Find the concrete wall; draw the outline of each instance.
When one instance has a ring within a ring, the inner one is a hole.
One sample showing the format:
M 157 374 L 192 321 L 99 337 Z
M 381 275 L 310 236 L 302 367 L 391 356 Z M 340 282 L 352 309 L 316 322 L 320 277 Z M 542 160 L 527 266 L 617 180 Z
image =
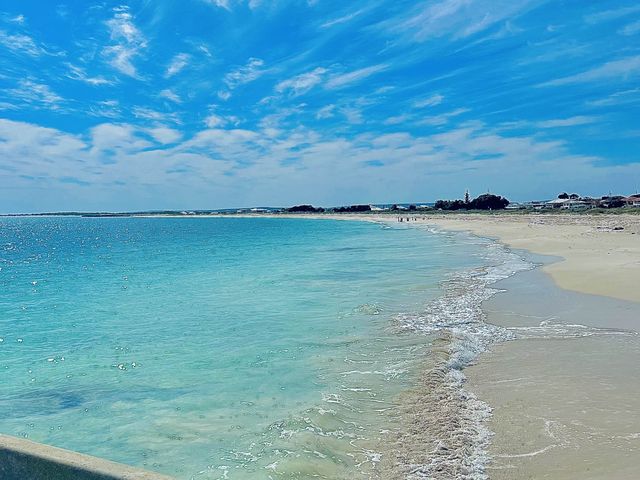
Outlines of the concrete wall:
M 33 442 L 4 435 L 0 435 L 0 479 L 5 480 L 171 480 L 169 477 L 101 459 Z

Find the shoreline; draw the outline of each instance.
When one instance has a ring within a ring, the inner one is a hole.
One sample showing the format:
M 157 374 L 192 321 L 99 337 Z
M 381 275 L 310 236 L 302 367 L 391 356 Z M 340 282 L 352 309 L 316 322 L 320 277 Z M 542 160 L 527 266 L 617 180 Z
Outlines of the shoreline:
M 189 216 L 179 215 L 137 215 L 136 218 L 272 218 L 317 219 L 349 221 L 365 221 L 377 223 L 395 223 L 398 218 L 409 219 L 408 225 L 428 225 L 450 231 L 468 232 L 479 237 L 499 242 L 508 247 L 550 257 L 556 257 L 558 261 L 545 264 L 542 268 L 560 288 L 587 294 L 598 295 L 640 303 L 640 290 L 633 281 L 640 277 L 640 215 L 625 213 L 608 214 L 540 213 L 455 213 L 451 214 L 403 212 L 398 214 L 320 213 L 286 213 L 220 214 Z
M 420 224 L 433 226 L 444 230 L 468 232 L 479 237 L 497 241 L 511 248 L 524 250 L 535 254 L 558 258 L 556 262 L 545 264 L 542 268 L 560 288 L 583 293 L 609 297 L 636 302 L 640 302 L 640 290 L 633 281 L 640 277 L 640 215 L 629 213 L 602 214 L 548 213 L 432 213 L 403 212 L 398 214 L 358 213 L 248 213 L 208 214 L 192 216 L 178 215 L 150 215 L 90 217 L 95 218 L 183 218 L 199 219 L 222 218 L 272 218 L 319 219 L 349 221 L 365 221 L 377 223 L 394 223 L 398 218 L 411 219 L 409 225 Z
M 398 217 L 412 219 L 407 225 L 430 225 L 449 231 L 469 232 L 474 235 L 501 243 L 507 247 L 549 257 L 556 257 L 557 261 L 545 264 L 541 269 L 552 278 L 558 287 L 571 291 L 620 299 L 640 303 L 640 290 L 634 282 L 640 276 L 640 216 L 627 214 L 606 215 L 532 214 L 433 214 L 425 215 L 404 213 L 400 215 L 354 214 L 276 214 L 224 215 L 228 218 L 280 218 L 352 220 L 387 223 L 394 223 Z
M 453 392 L 452 402 L 459 397 L 468 403 L 458 405 L 466 434 L 487 428 L 487 438 L 495 432 L 494 439 L 485 446 L 482 438 L 467 437 L 460 447 L 460 452 L 474 444 L 479 465 L 485 465 L 492 479 L 537 478 L 550 472 L 554 478 L 569 479 L 578 472 L 585 474 L 581 466 L 586 460 L 571 451 L 574 445 L 586 443 L 586 432 L 570 428 L 576 422 L 585 423 L 585 419 L 570 416 L 585 399 L 575 399 L 578 404 L 570 411 L 562 410 L 568 397 L 585 389 L 595 397 L 588 407 L 598 412 L 601 423 L 616 426 L 609 434 L 621 434 L 617 447 L 632 451 L 640 441 L 640 414 L 633 418 L 628 431 L 611 420 L 622 411 L 623 391 L 638 399 L 636 411 L 640 412 L 640 390 L 625 390 L 624 386 L 635 374 L 620 367 L 640 362 L 640 338 L 634 318 L 640 318 L 640 295 L 633 286 L 640 269 L 640 217 L 539 215 L 527 216 L 461 214 L 436 216 L 402 214 L 413 219 L 402 226 L 449 232 L 461 232 L 484 239 L 536 266 L 533 276 L 517 270 L 496 285 L 488 280 L 483 287 L 495 292 L 478 304 L 481 313 L 472 318 L 486 325 L 487 332 L 480 334 L 474 329 L 479 354 L 457 366 L 438 367 L 434 378 L 440 381 L 443 372 L 452 376 L 444 386 L 446 392 Z M 272 215 L 248 215 L 202 216 L 196 218 L 272 218 L 319 219 L 396 224 L 397 216 L 357 214 Z M 600 459 L 607 468 L 624 461 L 627 473 L 639 466 L 632 458 L 620 457 L 604 449 Z M 434 327 L 457 336 L 459 313 L 453 308 L 448 324 Z M 573 384 L 556 372 L 572 367 L 570 380 L 581 379 Z M 532 260 L 535 254 L 544 254 L 552 262 Z M 484 416 L 484 404 L 490 413 L 476 425 L 476 416 Z M 600 384 L 606 384 L 611 396 L 598 391 Z M 607 430 L 598 424 L 600 438 L 607 438 Z M 433 390 L 434 380 L 428 377 L 425 386 Z M 426 418 L 415 416 L 414 428 Z M 545 410 L 540 410 L 539 398 L 545 398 Z M 623 373 L 605 375 L 606 370 L 618 370 Z M 439 425 L 438 414 L 433 411 L 434 425 Z M 424 404 L 423 391 L 415 405 Z M 447 349 L 452 358 L 457 355 L 456 349 Z M 572 387 L 556 395 L 567 384 Z M 436 305 L 438 313 L 443 311 L 443 305 Z M 556 468 L 560 463 L 566 467 L 561 471 Z M 495 333 L 508 333 L 503 338 Z M 639 313 L 629 317 L 628 311 Z M 601 475 L 589 478 L 609 478 Z M 629 475 L 615 478 L 634 478 Z
M 470 406 L 478 400 L 488 406 L 488 413 L 475 428 L 492 438 L 478 444 L 488 478 L 499 480 L 542 478 L 572 479 L 577 477 L 597 479 L 612 478 L 630 480 L 640 466 L 640 375 L 632 366 L 640 362 L 640 324 L 633 320 L 640 318 L 640 290 L 634 285 L 640 271 L 640 218 L 633 216 L 507 216 L 495 215 L 420 216 L 402 215 L 417 219 L 406 225 L 429 225 L 448 232 L 464 232 L 496 242 L 536 265 L 532 271 L 518 272 L 499 282 L 496 288 L 505 290 L 480 304 L 486 324 L 513 333 L 513 338 L 493 342 L 464 368 L 461 396 L 469 395 Z M 307 218 L 393 222 L 388 216 L 360 215 L 314 215 Z M 543 262 L 532 260 L 537 254 L 545 257 Z

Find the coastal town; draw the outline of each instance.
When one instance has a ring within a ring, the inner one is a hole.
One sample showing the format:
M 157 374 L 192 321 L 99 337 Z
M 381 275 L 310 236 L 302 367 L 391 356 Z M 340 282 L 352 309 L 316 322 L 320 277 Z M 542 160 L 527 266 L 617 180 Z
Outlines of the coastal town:
M 628 213 L 640 213 L 640 192 L 629 195 L 607 195 L 599 197 L 582 196 L 576 193 L 560 193 L 555 199 L 520 202 L 512 202 L 501 196 L 488 193 L 471 199 L 467 190 L 462 200 L 439 200 L 434 203 L 427 202 L 404 204 L 364 204 L 326 208 L 303 204 L 283 209 L 265 208 L 237 209 L 232 213 L 369 213 L 402 212 L 419 211 L 424 213 L 431 211 L 497 211 L 548 212 L 558 211 L 569 212 L 591 211 L 595 213 L 599 211 L 624 211 Z M 194 212 L 180 212 L 184 215 L 198 213 Z
M 620 195 L 609 195 L 596 198 L 586 196 L 584 197 L 574 193 L 573 194 L 561 193 L 555 200 L 535 201 L 519 203 L 510 203 L 505 209 L 512 210 L 552 210 L 556 209 L 567 210 L 587 210 L 599 208 L 609 209 L 614 208 L 640 208 L 640 192 L 626 196 Z

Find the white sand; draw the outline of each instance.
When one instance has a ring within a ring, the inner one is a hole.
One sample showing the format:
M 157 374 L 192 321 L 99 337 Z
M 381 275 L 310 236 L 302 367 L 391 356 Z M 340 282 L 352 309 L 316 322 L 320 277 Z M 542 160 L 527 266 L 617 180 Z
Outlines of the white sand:
M 544 271 L 551 275 L 558 286 L 575 291 L 640 302 L 640 215 L 473 215 L 461 214 L 457 215 L 429 215 L 425 221 L 445 229 L 469 231 L 480 236 L 496 238 L 501 242 L 515 248 L 525 249 L 540 254 L 562 257 L 561 261 L 544 267 Z M 612 230 L 621 226 L 624 230 Z

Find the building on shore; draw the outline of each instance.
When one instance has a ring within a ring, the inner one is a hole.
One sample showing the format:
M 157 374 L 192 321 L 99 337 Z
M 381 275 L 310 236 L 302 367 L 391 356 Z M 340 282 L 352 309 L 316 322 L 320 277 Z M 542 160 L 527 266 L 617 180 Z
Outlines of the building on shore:
M 626 207 L 636 208 L 640 208 L 640 194 L 633 194 L 623 199 L 624 202 Z

